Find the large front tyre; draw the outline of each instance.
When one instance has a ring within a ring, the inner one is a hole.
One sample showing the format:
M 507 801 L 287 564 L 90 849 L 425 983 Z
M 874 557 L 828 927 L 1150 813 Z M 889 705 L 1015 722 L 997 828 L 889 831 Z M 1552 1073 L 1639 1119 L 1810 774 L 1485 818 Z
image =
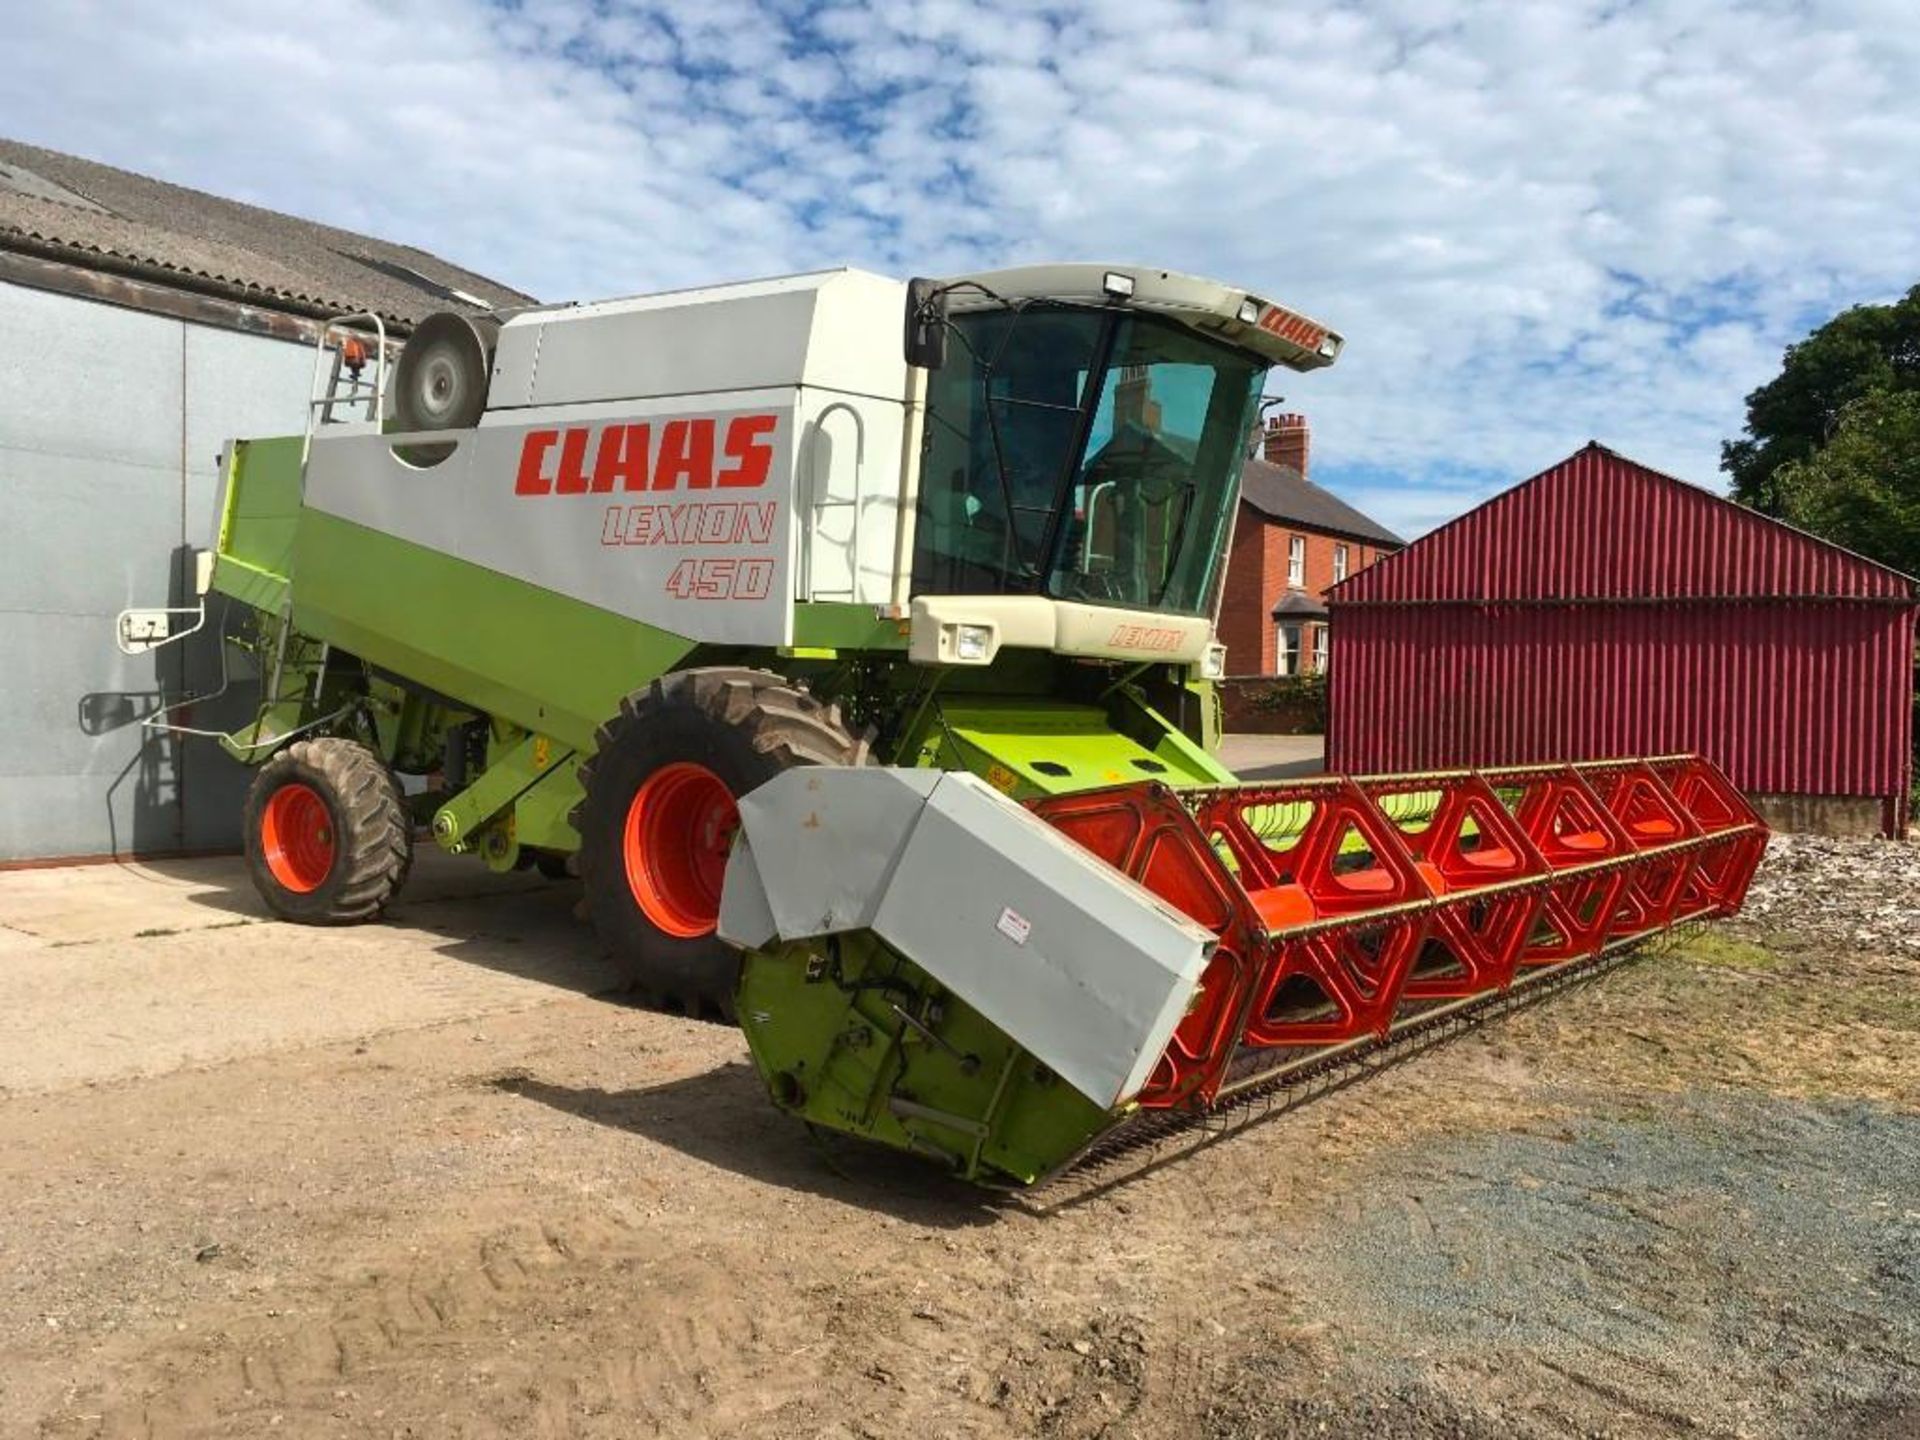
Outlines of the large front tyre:
M 849 731 L 836 705 L 820 701 L 778 674 L 742 668 L 706 668 L 674 672 L 622 701 L 618 715 L 598 731 L 596 752 L 579 772 L 585 796 L 571 818 L 582 839 L 578 862 L 589 917 L 618 965 L 627 988 L 654 1003 L 695 1015 L 714 1014 L 731 1019 L 740 959 L 715 934 L 726 865 L 739 821 L 735 801 L 791 766 L 860 764 L 866 761 L 867 742 Z
M 270 910 L 279 918 L 309 924 L 345 924 L 376 918 L 403 886 L 412 861 L 412 828 L 405 799 L 391 770 L 370 748 L 346 738 L 324 737 L 298 741 L 278 752 L 261 767 L 249 789 L 245 809 L 246 858 L 252 881 Z

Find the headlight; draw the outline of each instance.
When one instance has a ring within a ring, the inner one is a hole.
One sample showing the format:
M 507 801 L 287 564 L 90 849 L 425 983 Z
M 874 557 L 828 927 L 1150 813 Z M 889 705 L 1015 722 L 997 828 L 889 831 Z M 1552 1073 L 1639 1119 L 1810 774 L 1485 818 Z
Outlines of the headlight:
M 964 662 L 977 662 L 987 660 L 991 644 L 991 630 L 984 626 L 963 624 L 955 628 L 955 659 Z
M 1202 656 L 1201 665 L 1201 674 L 1203 679 L 1214 680 L 1224 678 L 1226 671 L 1226 661 L 1227 647 L 1221 644 L 1215 643 L 1209 645 Z

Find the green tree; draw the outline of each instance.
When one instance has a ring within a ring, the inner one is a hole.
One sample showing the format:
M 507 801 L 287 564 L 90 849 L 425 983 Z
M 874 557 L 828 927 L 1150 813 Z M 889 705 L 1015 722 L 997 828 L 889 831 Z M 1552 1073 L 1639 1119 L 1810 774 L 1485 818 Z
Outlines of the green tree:
M 1734 498 L 1765 513 L 1781 515 L 1782 498 L 1775 480 L 1784 465 L 1809 459 L 1836 434 L 1843 412 L 1855 401 L 1878 392 L 1920 390 L 1920 284 L 1893 304 L 1856 306 L 1836 316 L 1786 352 L 1781 374 L 1748 395 L 1746 436 L 1722 444 L 1722 469 L 1729 474 Z
M 1920 575 L 1920 389 L 1878 390 L 1855 400 L 1842 411 L 1831 438 L 1808 459 L 1788 461 L 1776 471 L 1771 481 L 1778 514 L 1793 524 L 1910 575 Z

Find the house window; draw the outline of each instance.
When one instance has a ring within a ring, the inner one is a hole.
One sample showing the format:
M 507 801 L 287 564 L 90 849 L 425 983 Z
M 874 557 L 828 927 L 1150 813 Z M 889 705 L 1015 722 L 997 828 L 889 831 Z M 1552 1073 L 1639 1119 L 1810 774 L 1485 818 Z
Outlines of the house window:
M 1327 672 L 1329 651 L 1329 626 L 1321 625 L 1315 628 L 1313 646 L 1314 672 L 1323 675 Z
M 1288 545 L 1288 586 L 1296 588 L 1304 588 L 1305 574 L 1306 540 L 1299 535 L 1290 535 Z
M 1336 584 L 1344 580 L 1348 577 L 1349 555 L 1348 546 L 1344 544 L 1336 544 L 1333 553 L 1333 579 Z
M 1302 648 L 1302 627 L 1297 624 L 1285 624 L 1278 627 L 1277 659 L 1277 673 L 1282 676 L 1291 676 L 1299 674 Z

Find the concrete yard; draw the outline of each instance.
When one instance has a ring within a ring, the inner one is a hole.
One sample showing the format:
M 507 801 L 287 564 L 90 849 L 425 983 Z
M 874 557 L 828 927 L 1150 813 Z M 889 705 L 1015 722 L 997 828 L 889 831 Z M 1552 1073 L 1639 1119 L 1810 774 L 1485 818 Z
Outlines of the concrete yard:
M 973 1193 L 907 1161 L 838 1143 L 824 1151 L 764 1101 L 733 1030 L 630 1008 L 610 998 L 571 884 L 493 877 L 427 855 L 388 925 L 302 930 L 264 920 L 237 860 L 0 874 L 0 1436 L 1295 1436 L 1914 1436 L 1920 1416 L 1920 951 L 1834 917 L 1867 890 L 1883 918 L 1920 880 L 1912 850 L 1833 841 L 1849 882 L 1823 886 L 1822 850 L 1769 861 L 1765 919 L 1690 938 L 1389 1072 L 1166 1165 L 1012 1201 Z
M 1324 737 L 1319 735 L 1230 734 L 1222 738 L 1221 757 L 1236 773 L 1249 780 L 1292 778 L 1320 773 L 1324 767 Z

